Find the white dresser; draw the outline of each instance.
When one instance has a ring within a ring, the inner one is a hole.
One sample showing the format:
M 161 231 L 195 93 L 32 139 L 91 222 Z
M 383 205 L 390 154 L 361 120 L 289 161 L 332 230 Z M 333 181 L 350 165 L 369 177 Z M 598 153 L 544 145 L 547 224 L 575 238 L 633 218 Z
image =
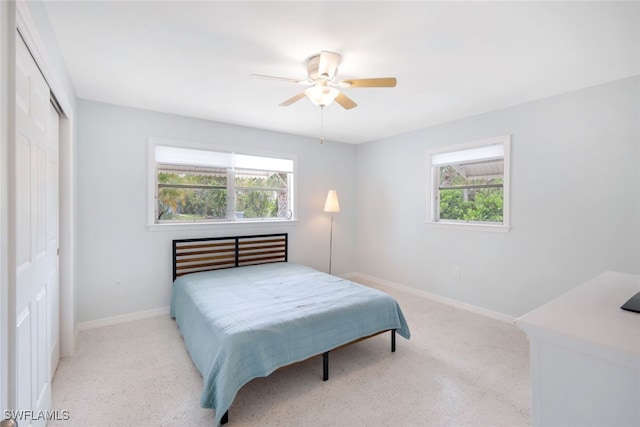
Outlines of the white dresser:
M 523 316 L 516 320 L 516 325 L 527 333 L 530 343 L 530 353 L 532 392 L 532 422 L 534 426 L 640 426 L 640 314 L 623 310 L 619 307 L 640 290 L 640 276 L 611 272 L 606 272 Z

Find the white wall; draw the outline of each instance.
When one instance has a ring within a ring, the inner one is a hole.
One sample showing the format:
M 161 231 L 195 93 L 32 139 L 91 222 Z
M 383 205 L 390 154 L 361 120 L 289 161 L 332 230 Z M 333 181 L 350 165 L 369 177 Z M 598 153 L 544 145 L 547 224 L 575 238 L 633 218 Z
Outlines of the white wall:
M 82 322 L 169 306 L 172 279 L 171 260 L 171 239 L 182 238 L 288 232 L 290 240 L 290 261 L 303 263 L 324 271 L 328 270 L 329 233 L 330 217 L 322 211 L 328 189 L 335 188 L 339 195 L 342 212 L 335 217 L 334 234 L 333 270 L 337 273 L 353 271 L 355 267 L 355 146 L 330 142 L 320 145 L 318 140 L 237 126 L 128 108 L 88 101 L 79 101 L 78 108 L 77 180 L 77 279 L 78 321 Z M 299 221 L 294 225 L 247 227 L 212 226 L 207 229 L 170 231 L 150 231 L 147 227 L 147 141 L 149 137 L 169 138 L 207 144 L 297 155 L 297 214 Z
M 512 316 L 521 315 L 605 270 L 640 273 L 640 130 L 640 77 L 634 77 L 361 145 L 357 148 L 357 267 L 359 272 Z M 445 229 L 426 224 L 426 149 L 512 134 L 511 232 L 507 233 Z M 453 265 L 460 267 L 460 278 L 453 278 Z

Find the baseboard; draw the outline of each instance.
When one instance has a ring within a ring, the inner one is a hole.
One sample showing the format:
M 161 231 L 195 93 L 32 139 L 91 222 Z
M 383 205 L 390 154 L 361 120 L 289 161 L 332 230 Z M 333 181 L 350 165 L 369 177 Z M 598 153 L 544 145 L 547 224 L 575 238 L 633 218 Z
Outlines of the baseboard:
M 114 325 L 137 320 L 169 314 L 169 306 L 155 309 L 123 315 L 116 316 L 78 323 L 76 330 L 79 332 L 102 327 Z
M 497 320 L 513 324 L 517 318 L 515 317 L 473 305 L 418 289 L 379 278 L 362 273 L 356 272 L 340 275 L 345 279 L 357 281 L 360 278 L 374 283 L 393 288 L 449 305 L 458 308 L 478 314 Z

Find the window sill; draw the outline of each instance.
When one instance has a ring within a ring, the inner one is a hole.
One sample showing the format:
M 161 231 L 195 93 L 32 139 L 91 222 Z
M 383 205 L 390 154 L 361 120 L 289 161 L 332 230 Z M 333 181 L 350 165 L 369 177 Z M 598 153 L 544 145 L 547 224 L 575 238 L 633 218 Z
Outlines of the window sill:
M 295 226 L 299 220 L 260 220 L 258 221 L 236 221 L 214 222 L 171 223 L 147 224 L 146 228 L 150 231 L 168 231 L 187 230 L 210 229 L 230 229 L 237 228 L 239 229 L 273 227 L 280 227 Z
M 480 224 L 476 223 L 465 223 L 443 222 L 439 222 L 427 221 L 427 224 L 433 227 L 438 228 L 450 229 L 465 230 L 481 231 L 496 232 L 501 232 L 505 233 L 510 231 L 511 227 L 507 225 Z

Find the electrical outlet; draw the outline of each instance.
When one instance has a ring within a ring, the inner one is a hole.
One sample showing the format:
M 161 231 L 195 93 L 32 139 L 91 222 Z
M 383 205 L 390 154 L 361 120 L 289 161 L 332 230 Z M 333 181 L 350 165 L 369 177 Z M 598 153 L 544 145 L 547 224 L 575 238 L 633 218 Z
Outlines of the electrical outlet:
M 459 278 L 460 276 L 460 270 L 459 266 L 453 266 L 452 269 L 452 276 L 456 278 Z

